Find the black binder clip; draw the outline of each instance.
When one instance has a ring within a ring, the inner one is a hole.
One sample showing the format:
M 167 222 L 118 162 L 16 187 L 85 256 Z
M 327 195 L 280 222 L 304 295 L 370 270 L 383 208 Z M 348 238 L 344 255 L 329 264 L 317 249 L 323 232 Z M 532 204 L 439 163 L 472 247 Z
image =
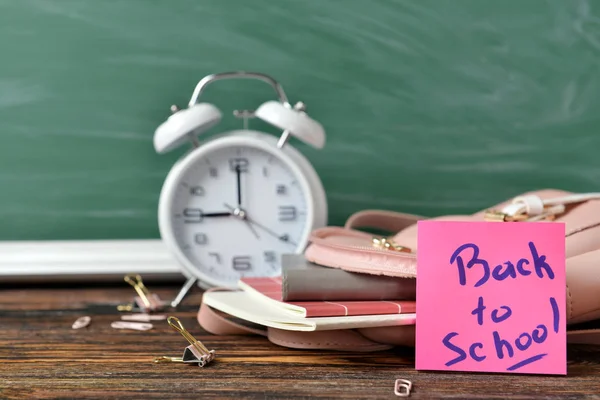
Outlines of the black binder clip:
M 139 296 L 134 297 L 134 302 L 124 305 L 120 305 L 116 308 L 120 311 L 126 311 L 128 312 L 137 311 L 145 313 L 159 311 L 164 308 L 164 303 L 157 295 L 152 293 L 147 289 L 142 280 L 140 275 L 125 275 L 124 281 L 131 285 L 135 290 Z
M 170 362 L 192 364 L 198 364 L 199 367 L 203 367 L 212 361 L 215 357 L 215 350 L 209 350 L 199 341 L 192 336 L 184 327 L 178 318 L 171 316 L 167 320 L 168 324 L 182 335 L 190 344 L 185 349 L 182 357 L 176 357 L 162 356 L 153 358 L 155 363 L 163 363 Z

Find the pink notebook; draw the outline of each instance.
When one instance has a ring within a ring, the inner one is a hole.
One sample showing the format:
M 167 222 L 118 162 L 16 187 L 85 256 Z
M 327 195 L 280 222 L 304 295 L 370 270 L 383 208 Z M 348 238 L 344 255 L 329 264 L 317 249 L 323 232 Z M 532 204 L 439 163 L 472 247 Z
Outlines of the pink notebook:
M 292 315 L 303 317 L 327 317 L 392 314 L 401 314 L 414 313 L 416 309 L 416 301 L 385 301 L 381 300 L 373 301 L 316 301 L 284 302 L 282 299 L 282 282 L 281 277 L 270 278 L 266 277 L 249 277 L 240 279 L 238 286 L 244 291 L 258 299 L 268 302 L 272 305 Z

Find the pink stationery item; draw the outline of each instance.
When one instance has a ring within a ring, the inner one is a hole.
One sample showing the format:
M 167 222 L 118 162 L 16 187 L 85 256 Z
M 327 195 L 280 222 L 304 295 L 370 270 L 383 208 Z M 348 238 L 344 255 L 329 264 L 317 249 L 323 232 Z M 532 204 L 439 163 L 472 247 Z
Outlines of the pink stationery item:
M 416 308 L 415 301 L 385 301 L 381 300 L 373 301 L 312 301 L 284 302 L 282 299 L 282 281 L 281 277 L 251 277 L 247 278 L 242 278 L 239 282 L 239 287 L 249 293 L 259 296 L 263 300 L 269 301 L 273 307 L 277 307 L 291 314 L 309 318 L 314 317 L 325 317 L 348 316 L 414 313 Z
M 566 374 L 566 321 L 564 224 L 536 222 L 516 224 L 502 224 L 486 222 L 419 221 L 418 226 L 417 308 L 418 322 L 416 332 L 416 370 L 443 370 L 557 374 Z
M 78 318 L 72 325 L 72 329 L 80 329 L 88 326 L 91 322 L 91 317 L 87 316 L 85 316 Z
M 153 325 L 150 323 L 132 322 L 126 321 L 115 321 L 111 323 L 111 327 L 114 329 L 127 329 L 143 331 L 149 330 L 153 328 Z
M 224 290 L 218 291 L 212 291 L 204 293 L 202 303 L 214 309 L 227 314 L 238 319 L 268 327 L 290 331 L 318 331 L 387 326 L 414 325 L 415 321 L 415 313 L 372 314 L 364 315 L 353 315 L 306 317 L 302 316 L 304 309 L 296 310 L 288 308 L 286 304 L 272 300 L 255 292 L 243 290 L 239 291 Z M 336 306 L 335 312 L 339 312 Z
M 120 320 L 127 321 L 148 322 L 153 321 L 166 320 L 168 316 L 164 315 L 153 315 L 142 313 L 138 313 L 136 314 L 122 315 Z
M 164 302 L 155 294 L 151 294 L 145 297 L 135 296 L 134 299 L 135 304 L 139 310 L 143 312 L 143 313 L 159 311 L 164 308 Z

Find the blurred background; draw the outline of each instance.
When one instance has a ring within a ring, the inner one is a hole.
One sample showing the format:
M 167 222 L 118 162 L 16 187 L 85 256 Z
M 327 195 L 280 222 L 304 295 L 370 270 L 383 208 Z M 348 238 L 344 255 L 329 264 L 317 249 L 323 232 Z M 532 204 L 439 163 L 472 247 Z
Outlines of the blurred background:
M 158 238 L 157 209 L 159 192 L 169 169 L 186 149 L 159 156 L 153 151 L 153 131 L 169 114 L 170 104 L 186 105 L 197 82 L 207 74 L 233 70 L 248 70 L 270 74 L 282 84 L 292 103 L 304 100 L 312 117 L 320 121 L 327 131 L 327 145 L 320 151 L 293 141 L 314 165 L 325 186 L 330 208 L 330 224 L 342 224 L 350 213 L 367 208 L 382 208 L 427 215 L 471 213 L 528 190 L 551 187 L 575 191 L 597 191 L 600 184 L 600 72 L 600 4 L 589 1 L 538 0 L 522 1 L 278 0 L 0 0 L 0 240 Z M 229 81 L 211 85 L 202 99 L 217 104 L 227 118 L 210 133 L 241 128 L 242 122 L 231 115 L 234 108 L 254 108 L 275 94 L 261 82 Z M 253 120 L 249 127 L 277 133 Z

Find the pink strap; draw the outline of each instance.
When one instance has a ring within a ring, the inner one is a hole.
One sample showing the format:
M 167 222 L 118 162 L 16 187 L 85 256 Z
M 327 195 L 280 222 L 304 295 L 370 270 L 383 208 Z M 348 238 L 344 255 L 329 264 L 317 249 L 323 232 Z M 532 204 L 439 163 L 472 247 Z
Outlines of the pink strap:
M 593 345 L 600 345 L 600 329 L 587 329 L 589 330 L 567 331 L 567 339 L 568 343 L 586 344 Z
M 379 351 L 391 349 L 393 345 L 371 341 L 354 330 L 317 331 L 311 332 L 303 332 L 282 330 L 273 328 L 268 328 L 268 337 L 271 342 L 278 345 L 291 348 L 306 349 L 343 350 L 349 351 L 362 352 Z
M 378 327 L 357 329 L 359 330 L 357 331 L 370 340 L 375 342 L 398 346 L 404 346 L 411 347 L 415 346 L 415 335 L 416 329 L 415 325 L 405 325 L 403 326 L 396 326 Z
M 412 225 L 425 218 L 421 216 L 384 210 L 363 210 L 352 215 L 348 218 L 344 227 L 347 229 L 372 228 L 381 229 L 395 234 L 409 226 Z

